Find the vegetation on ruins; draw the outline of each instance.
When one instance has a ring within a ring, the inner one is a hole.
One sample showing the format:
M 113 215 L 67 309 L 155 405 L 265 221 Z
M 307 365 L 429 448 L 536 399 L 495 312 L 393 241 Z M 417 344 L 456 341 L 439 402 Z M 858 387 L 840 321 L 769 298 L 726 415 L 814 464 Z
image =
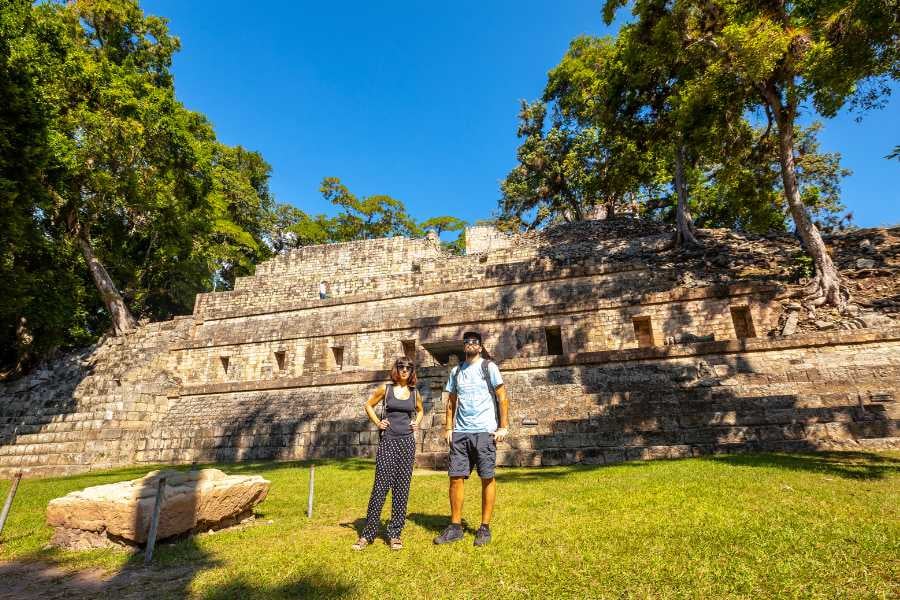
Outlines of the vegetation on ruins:
M 45 548 L 52 532 L 44 523 L 48 501 L 78 489 L 142 476 L 148 466 L 60 478 L 23 480 L 0 545 L 7 593 L 38 597 L 51 595 L 127 597 L 152 586 L 157 597 L 258 598 L 485 597 L 486 586 L 495 598 L 672 597 L 893 597 L 897 588 L 898 490 L 900 471 L 897 453 L 844 453 L 794 454 L 746 454 L 614 465 L 502 469 L 498 476 L 502 491 L 493 525 L 494 540 L 487 554 L 471 545 L 472 533 L 479 523 L 478 489 L 467 489 L 464 517 L 470 528 L 463 543 L 436 549 L 430 541 L 446 522 L 446 473 L 418 471 L 413 478 L 403 552 L 391 552 L 381 538 L 362 554 L 350 551 L 363 515 L 359 503 L 371 487 L 373 463 L 356 459 L 317 462 L 313 518 L 306 519 L 307 465 L 302 463 L 245 463 L 222 466 L 229 474 L 260 474 L 273 483 L 267 499 L 257 507 L 255 524 L 160 544 L 155 548 L 153 569 L 142 569 L 143 555 L 100 550 L 75 553 Z M 384 572 L 411 573 L 408 577 L 371 577 Z M 0 480 L 0 498 L 10 484 Z
M 830 118 L 846 105 L 862 110 L 880 106 L 889 92 L 887 82 L 900 76 L 900 32 L 895 3 L 886 1 L 819 3 L 724 2 L 642 0 L 631 5 L 633 18 L 614 39 L 577 38 L 559 65 L 550 72 L 543 102 L 552 104 L 556 114 L 549 128 L 542 122 L 548 108 L 540 103 L 525 105 L 521 114 L 519 164 L 502 184 L 501 210 L 507 218 L 529 219 L 532 226 L 551 220 L 570 220 L 590 211 L 598 204 L 615 203 L 626 197 L 639 202 L 638 211 L 652 214 L 658 211 L 676 223 L 676 242 L 697 243 L 690 212 L 699 216 L 702 225 L 735 227 L 758 232 L 783 228 L 789 216 L 815 266 L 815 276 L 807 292 L 808 303 L 843 305 L 846 298 L 813 216 L 829 225 L 840 221 L 839 180 L 846 172 L 839 166 L 839 155 L 818 153 L 816 138 L 818 125 L 802 128 L 797 119 L 803 110 Z M 604 2 L 604 18 L 609 25 L 624 0 Z

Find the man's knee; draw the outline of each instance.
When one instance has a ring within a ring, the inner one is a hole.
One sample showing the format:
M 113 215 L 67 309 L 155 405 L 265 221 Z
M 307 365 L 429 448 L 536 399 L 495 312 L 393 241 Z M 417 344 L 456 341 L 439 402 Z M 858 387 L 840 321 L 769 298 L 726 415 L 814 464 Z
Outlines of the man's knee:
M 489 477 L 483 477 L 481 478 L 482 486 L 486 487 L 490 485 L 495 482 L 495 478 L 496 477 L 493 476 Z

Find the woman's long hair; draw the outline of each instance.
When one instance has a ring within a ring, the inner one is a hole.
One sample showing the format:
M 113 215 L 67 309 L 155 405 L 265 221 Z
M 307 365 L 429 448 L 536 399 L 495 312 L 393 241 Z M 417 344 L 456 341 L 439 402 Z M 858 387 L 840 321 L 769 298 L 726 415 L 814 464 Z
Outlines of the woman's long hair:
M 398 384 L 400 380 L 400 373 L 397 366 L 402 363 L 411 365 L 412 369 L 408 375 L 407 384 L 408 387 L 413 388 L 417 385 L 416 364 L 405 357 L 400 357 L 395 360 L 390 373 L 390 377 L 394 384 Z

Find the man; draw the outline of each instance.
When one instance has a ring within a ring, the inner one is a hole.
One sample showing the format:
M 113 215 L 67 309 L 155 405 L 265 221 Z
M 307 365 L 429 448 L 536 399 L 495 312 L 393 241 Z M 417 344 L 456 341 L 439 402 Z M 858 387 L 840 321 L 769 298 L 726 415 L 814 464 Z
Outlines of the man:
M 491 538 L 490 525 L 495 499 L 495 483 L 496 443 L 502 441 L 508 434 L 508 403 L 505 387 L 499 370 L 495 364 L 482 358 L 482 338 L 478 332 L 466 332 L 463 336 L 466 360 L 452 370 L 445 388 L 449 395 L 446 411 L 446 438 L 450 447 L 449 460 L 449 493 L 451 513 L 451 523 L 434 541 L 435 545 L 459 541 L 464 537 L 461 523 L 465 481 L 476 467 L 482 486 L 482 509 L 481 524 L 475 535 L 474 545 L 479 547 L 488 544 Z

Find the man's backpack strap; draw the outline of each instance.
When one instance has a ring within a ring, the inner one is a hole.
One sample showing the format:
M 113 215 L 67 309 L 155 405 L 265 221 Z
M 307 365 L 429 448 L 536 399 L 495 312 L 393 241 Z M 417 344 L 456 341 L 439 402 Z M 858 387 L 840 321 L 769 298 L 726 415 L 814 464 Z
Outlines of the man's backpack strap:
M 494 402 L 496 422 L 498 427 L 500 426 L 500 417 L 499 404 L 494 386 L 490 374 L 489 368 L 492 361 L 488 359 L 482 359 L 482 375 L 491 396 Z

